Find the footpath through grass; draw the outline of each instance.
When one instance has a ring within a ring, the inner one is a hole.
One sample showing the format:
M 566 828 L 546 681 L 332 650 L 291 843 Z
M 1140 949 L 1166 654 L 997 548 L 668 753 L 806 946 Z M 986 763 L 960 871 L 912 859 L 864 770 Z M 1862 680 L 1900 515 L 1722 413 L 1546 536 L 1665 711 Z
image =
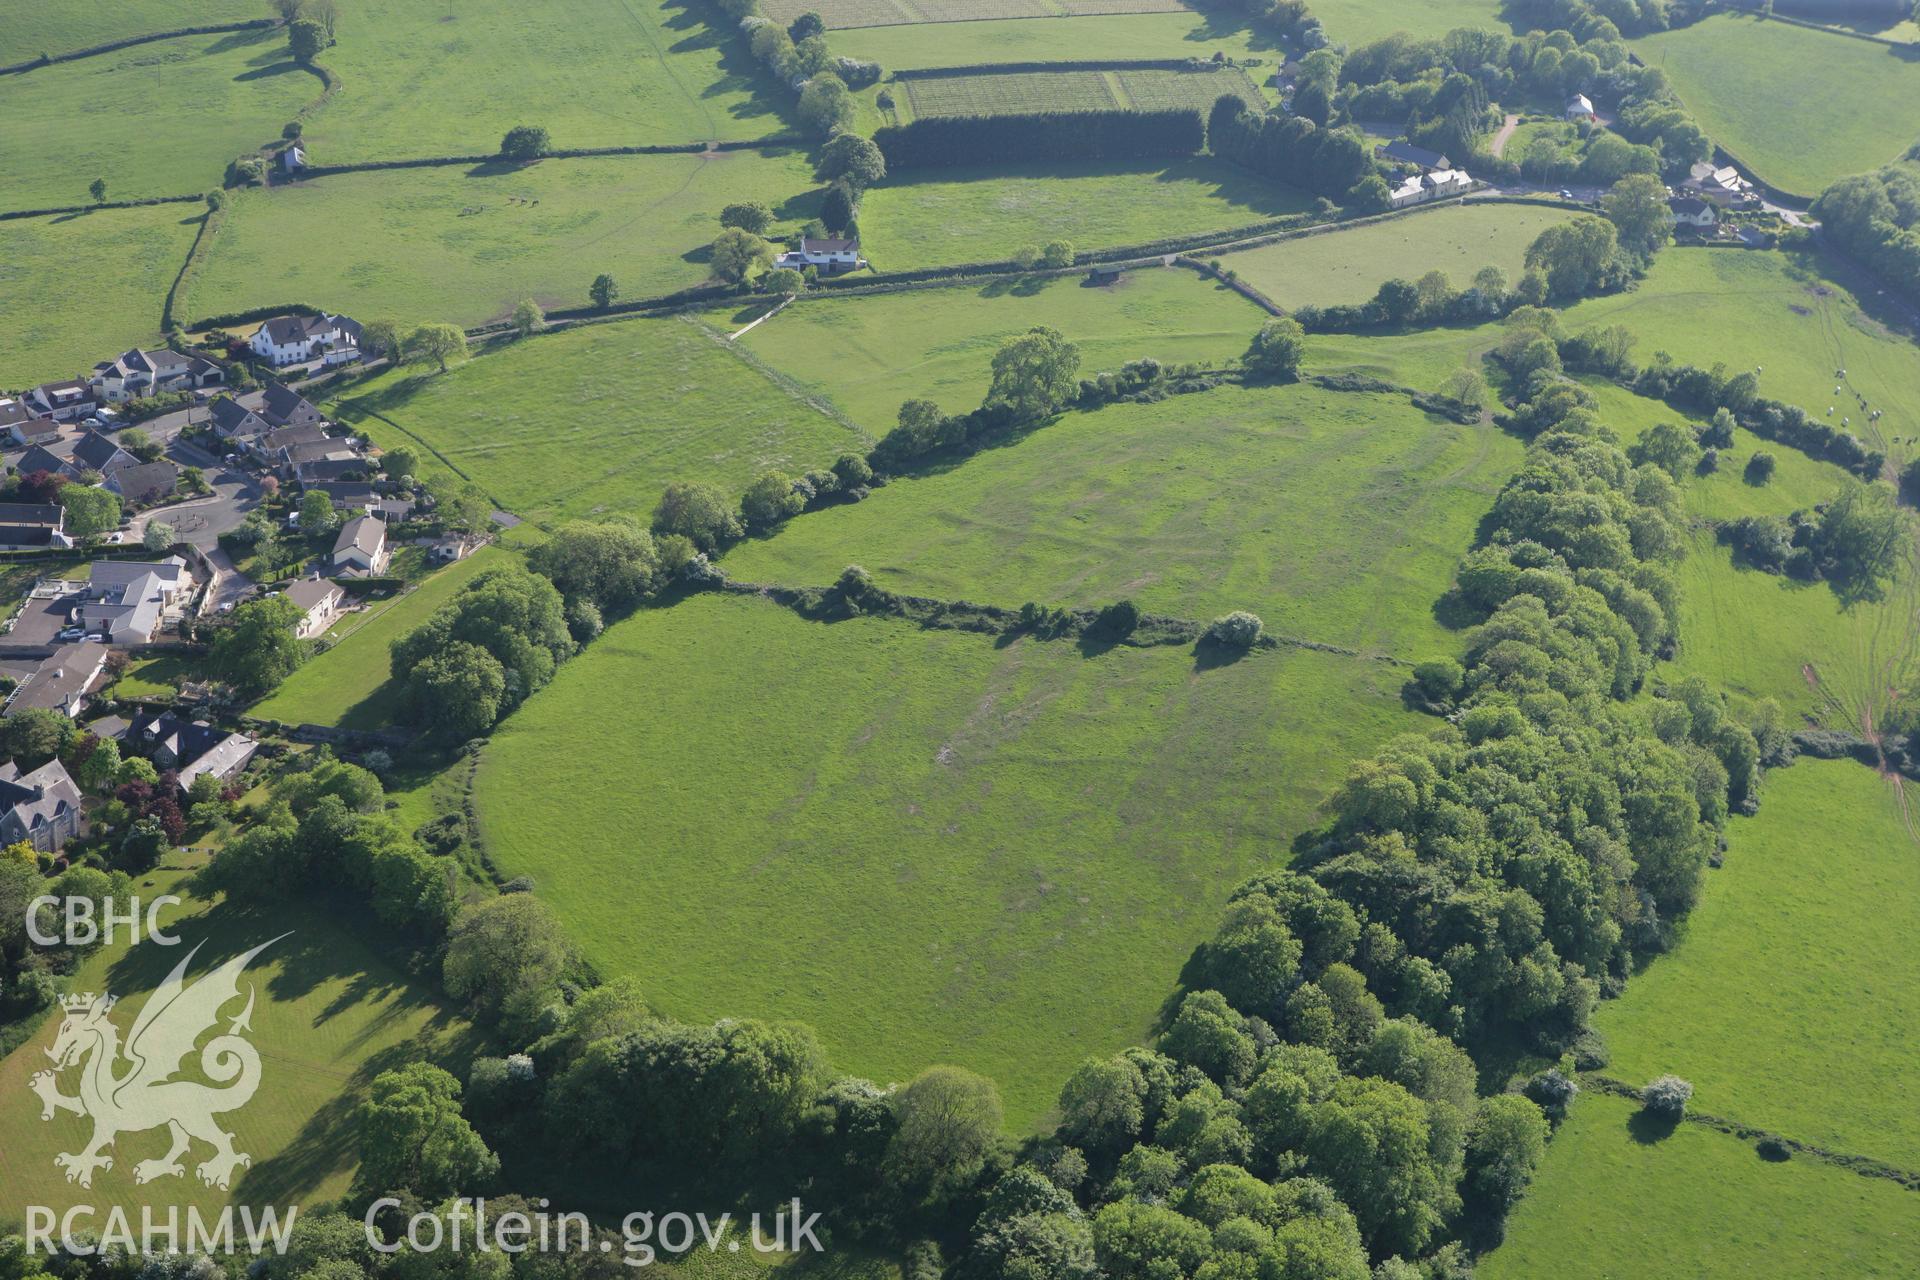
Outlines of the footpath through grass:
M 1169 363 L 1225 364 L 1243 354 L 1266 315 L 1244 298 L 1185 269 L 1151 268 L 1127 273 L 1116 283 L 1094 287 L 1084 276 L 1015 280 L 797 304 L 742 337 L 741 346 L 814 392 L 827 397 L 869 432 L 879 437 L 893 426 L 902 400 L 928 398 L 952 414 L 976 408 L 989 386 L 991 360 L 1001 343 L 1039 324 L 1057 328 L 1081 349 L 1081 377 L 1148 356 Z M 757 302 L 745 309 L 708 312 L 706 322 L 729 332 L 761 313 L 766 304 Z
M 1418 661 L 1454 652 L 1459 642 L 1433 617 L 1432 607 L 1498 489 L 1519 465 L 1522 443 L 1488 425 L 1465 427 L 1425 414 L 1398 396 L 1336 393 L 1298 386 L 1214 391 L 1067 415 L 1008 444 L 918 478 L 895 480 L 863 502 L 801 517 L 770 538 L 741 545 L 723 560 L 728 575 L 742 581 L 824 586 L 848 563 L 859 563 L 891 590 L 1016 607 L 1025 602 L 1092 607 L 1130 596 L 1146 611 L 1205 619 L 1237 609 L 1252 610 L 1277 634 Z
M 407 369 L 381 376 L 336 402 L 339 413 L 387 447 L 419 444 L 371 415 L 377 411 L 441 453 L 507 509 L 527 519 L 573 518 L 607 511 L 649 516 L 665 485 L 678 480 L 709 481 L 736 495 L 760 472 L 776 467 L 796 474 L 830 464 L 841 452 L 866 450 L 868 437 L 790 395 L 703 331 L 682 319 L 631 320 L 564 330 L 521 341 L 438 375 Z
M 113 1169 L 96 1174 L 91 1189 L 67 1183 L 53 1156 L 83 1149 L 91 1123 L 64 1113 L 47 1122 L 27 1080 L 49 1064 L 44 1052 L 59 1029 L 58 1015 L 0 1064 L 0 1220 L 19 1220 L 26 1205 L 93 1207 L 96 1223 L 115 1205 L 137 1216 L 140 1206 L 192 1205 L 205 1212 L 228 1203 L 307 1207 L 345 1193 L 355 1165 L 354 1111 L 366 1087 L 379 1072 L 425 1056 L 462 1075 L 472 1051 L 471 1031 L 391 962 L 330 919 L 326 904 L 285 904 L 267 912 L 249 912 L 185 895 L 183 870 L 163 868 L 138 882 L 142 898 L 181 892 L 187 902 L 161 914 L 183 946 L 117 944 L 89 959 L 69 989 L 110 993 L 121 999 L 112 1017 L 124 1036 L 149 992 L 198 944 L 202 947 L 187 975 L 190 981 L 237 954 L 291 931 L 260 955 L 241 982 L 257 991 L 249 1038 L 264 1062 L 259 1090 L 249 1104 L 218 1117 L 252 1161 L 225 1192 L 204 1185 L 194 1171 L 210 1150 L 197 1143 L 184 1176 L 142 1186 L 133 1182 L 136 1162 L 164 1155 L 169 1141 L 164 1127 L 122 1134 L 115 1142 Z M 182 1076 L 198 1078 L 197 1055 Z
M 351 614 L 335 629 L 342 637 L 291 675 L 272 695 L 249 710 L 252 715 L 293 724 L 309 723 L 353 729 L 376 729 L 390 723 L 397 693 L 390 678 L 389 648 L 392 642 L 418 627 L 468 580 L 491 565 L 504 561 L 509 553 L 488 546 L 434 574 L 412 592 L 373 605 L 367 612 Z
M 1761 1159 L 1750 1143 L 1686 1122 L 1658 1140 L 1635 1125 L 1635 1104 L 1613 1097 L 1586 1093 L 1550 1145 L 1529 1192 L 1508 1220 L 1506 1242 L 1478 1262 L 1479 1280 L 1624 1280 L 1658 1276 L 1706 1280 L 1753 1280 L 1757 1277 L 1791 1277 L 1795 1280 L 1892 1280 L 1913 1275 L 1912 1261 L 1920 1242 L 1920 1196 L 1886 1179 L 1869 1178 L 1803 1157 L 1776 1164 Z
M 902 1081 L 933 1062 L 958 1062 L 996 1078 L 1015 1132 L 1037 1125 L 1077 1062 L 1144 1039 L 1190 948 L 1210 932 L 1232 884 L 1277 862 L 1351 759 L 1419 721 L 1399 706 L 1400 672 L 1380 663 L 1300 650 L 1267 651 L 1206 671 L 1183 649 L 1084 651 L 1076 645 L 923 630 L 882 618 L 820 625 L 758 599 L 702 595 L 616 624 L 498 730 L 481 763 L 475 795 L 487 851 L 507 875 L 530 874 L 602 973 L 634 975 L 657 1008 L 696 1021 L 728 1015 L 800 1020 L 816 1027 L 841 1070 Z
M 355 173 L 238 194 L 181 311 L 191 319 L 297 300 L 367 318 L 389 317 L 407 323 L 436 319 L 471 326 L 503 318 L 527 295 L 549 308 L 586 306 L 593 278 L 609 272 L 626 298 L 657 296 L 704 283 L 708 279 L 707 248 L 718 233 L 720 209 L 735 201 L 758 200 L 774 208 L 781 221 L 772 234 L 794 232 L 818 212 L 819 194 L 803 151 L 753 152 L 551 160 L 528 166 L 494 164 Z
M 78 376 L 134 345 L 157 343 L 164 297 L 191 244 L 206 209 L 198 205 L 172 204 L 0 222 L 0 298 L 11 300 L 0 308 L 0 386 L 21 387 Z
M 1856 762 L 1807 759 L 1767 774 L 1759 816 L 1735 821 L 1724 866 L 1712 872 L 1679 946 L 1632 980 L 1625 998 L 1602 1006 L 1595 1021 L 1613 1048 L 1608 1074 L 1637 1084 L 1671 1071 L 1692 1081 L 1699 1109 L 1841 1152 L 1870 1156 L 1907 1168 L 1920 1167 L 1920 1120 L 1910 1103 L 1920 1077 L 1911 1049 L 1911 1011 L 1920 1001 L 1920 969 L 1910 943 L 1920 925 L 1920 829 L 1907 826 L 1893 782 Z
M 1148 243 L 1167 238 L 1241 227 L 1308 210 L 1312 201 L 1305 193 L 1279 185 L 1212 157 L 1196 157 L 1166 165 L 1117 166 L 1107 163 L 916 169 L 894 176 L 865 194 L 861 214 L 862 250 L 878 271 L 897 271 L 966 263 L 1008 261 L 1024 246 L 1066 239 L 1080 252 Z
M 1893 162 L 1920 138 L 1920 71 L 1912 63 L 1909 51 L 1747 15 L 1726 14 L 1633 41 L 1645 62 L 1664 69 L 1678 94 L 1708 134 L 1775 186 L 1810 197 L 1836 179 Z

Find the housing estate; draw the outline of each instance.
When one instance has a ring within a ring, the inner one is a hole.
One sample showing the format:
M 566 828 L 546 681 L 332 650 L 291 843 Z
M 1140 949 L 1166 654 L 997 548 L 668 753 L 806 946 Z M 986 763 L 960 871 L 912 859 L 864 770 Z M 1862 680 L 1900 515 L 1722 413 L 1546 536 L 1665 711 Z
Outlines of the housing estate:
M 39 852 L 55 853 L 82 831 L 81 794 L 57 757 L 29 773 L 22 773 L 14 760 L 0 765 L 0 843 L 11 844 L 26 841 Z
M 255 332 L 249 342 L 250 350 L 276 365 L 302 363 L 322 357 L 326 363 L 341 363 L 358 358 L 361 326 L 344 315 L 284 315 L 267 320 Z

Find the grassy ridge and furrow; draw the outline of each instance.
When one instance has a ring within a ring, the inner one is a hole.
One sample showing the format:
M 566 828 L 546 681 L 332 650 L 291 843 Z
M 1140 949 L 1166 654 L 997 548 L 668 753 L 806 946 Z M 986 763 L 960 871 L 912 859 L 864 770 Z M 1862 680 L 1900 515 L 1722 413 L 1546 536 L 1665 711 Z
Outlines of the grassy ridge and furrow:
M 289 59 L 284 35 L 270 30 L 171 39 L 0 79 L 0 209 L 24 209 L 89 204 L 88 186 L 97 176 L 106 178 L 111 200 L 197 193 L 221 186 L 229 161 L 280 137 L 281 126 L 322 91 L 321 81 Z
M 1210 57 L 1217 51 L 1236 59 L 1259 56 L 1269 63 L 1276 61 L 1274 42 L 1225 9 L 1206 15 L 1183 11 L 1162 13 L 966 22 L 937 26 L 885 26 L 857 29 L 833 28 L 830 42 L 836 53 L 878 62 L 888 71 L 1039 60 L 1117 59 L 1165 57 Z
M 794 230 L 818 212 L 817 189 L 804 153 L 787 150 L 771 155 L 742 152 L 552 160 L 533 166 L 457 166 L 345 174 L 265 191 L 240 192 L 181 310 L 193 318 L 301 300 L 358 316 L 445 320 L 471 326 L 502 317 L 525 295 L 553 306 L 586 306 L 589 285 L 601 271 L 612 274 L 625 297 L 658 296 L 706 281 L 706 247 L 721 230 L 717 215 L 730 202 L 756 199 L 774 208 L 780 221 L 773 234 Z
M 922 290 L 857 299 L 811 302 L 789 308 L 739 340 L 744 348 L 833 402 L 876 438 L 892 426 L 902 399 L 930 398 L 951 414 L 978 406 L 989 384 L 991 356 L 1002 342 L 1040 324 L 1057 328 L 1081 349 L 1083 376 L 1147 356 L 1169 363 L 1225 364 L 1242 354 L 1265 315 L 1243 298 L 1184 269 L 1153 269 L 1128 272 L 1115 284 L 1091 288 L 1079 277 Z M 745 310 L 707 313 L 707 322 L 731 331 L 765 309 L 758 303 Z
M 337 43 L 322 59 L 343 78 L 343 90 L 307 128 L 317 163 L 491 152 L 508 128 L 530 122 L 545 126 L 560 147 L 678 143 L 763 137 L 789 128 L 778 113 L 785 99 L 779 87 L 756 66 L 743 43 L 702 8 L 656 0 L 572 0 L 565 4 L 528 4 L 515 0 L 464 0 L 451 10 L 440 0 L 371 0 L 342 11 Z
M 157 343 L 164 297 L 195 236 L 205 209 L 194 205 L 169 204 L 41 218 L 0 221 L 0 297 L 18 301 L 0 307 L 0 386 L 16 387 L 77 376 L 133 345 Z
M 1607 1280 L 1656 1275 L 1722 1280 L 1791 1276 L 1798 1280 L 1889 1280 L 1910 1275 L 1915 1240 L 1920 1238 L 1920 1197 L 1888 1180 L 1870 1178 L 1804 1158 L 1773 1164 L 1759 1158 L 1751 1144 L 1701 1126 L 1685 1123 L 1657 1142 L 1643 1137 L 1633 1103 L 1591 1093 L 1576 1100 L 1571 1118 L 1556 1135 L 1527 1195 L 1509 1221 L 1505 1244 L 1480 1260 L 1475 1273 L 1484 1280 Z
M 604 510 L 646 516 L 669 481 L 707 480 L 734 494 L 768 467 L 798 472 L 830 464 L 841 452 L 865 450 L 867 437 L 788 395 L 697 327 L 678 319 L 647 319 L 562 331 L 527 340 L 437 376 L 404 369 L 356 389 L 338 404 L 341 415 L 386 445 L 416 445 L 370 414 L 383 414 L 441 453 L 506 508 L 528 519 L 581 517 Z
M 1920 967 L 1913 963 L 1909 942 L 1920 925 L 1920 834 L 1907 829 L 1891 782 L 1853 762 L 1806 759 L 1767 776 L 1760 816 L 1734 825 L 1724 866 L 1714 872 L 1677 948 L 1634 979 L 1626 998 L 1603 1006 L 1595 1021 L 1614 1052 L 1607 1073 L 1636 1084 L 1670 1071 L 1692 1081 L 1698 1108 L 1843 1153 L 1866 1155 L 1908 1168 L 1920 1167 L 1920 1120 L 1907 1103 L 1920 1076 L 1909 1050 L 1906 1015 L 1920 997 Z
M 1456 645 L 1429 608 L 1498 488 L 1519 462 L 1520 443 L 1490 426 L 1465 427 L 1431 417 L 1395 396 L 1346 394 L 1294 387 L 1215 391 L 1070 415 L 1015 442 L 921 478 L 896 480 L 860 504 L 806 517 L 772 538 L 736 548 L 722 562 L 730 576 L 747 582 L 827 583 L 848 563 L 859 563 L 891 590 L 1016 607 L 1025 601 L 1092 607 L 1126 595 L 1149 611 L 1203 619 L 1244 607 L 1280 634 L 1417 661 L 1451 652 Z
M 1370 298 L 1381 283 L 1393 278 L 1416 279 L 1430 270 L 1442 270 L 1462 289 L 1483 266 L 1498 266 L 1513 280 L 1521 273 L 1526 246 L 1545 228 L 1567 220 L 1570 215 L 1535 206 L 1466 204 L 1437 208 L 1358 227 L 1308 235 L 1241 252 L 1221 255 L 1219 262 L 1283 307 L 1356 303 Z
M 1228 887 L 1276 860 L 1352 756 L 1417 722 L 1399 707 L 1397 671 L 1379 663 L 1299 650 L 1265 651 L 1208 671 L 1181 649 L 1117 649 L 1090 657 L 1074 645 L 921 630 L 887 619 L 816 625 L 762 600 L 704 595 L 618 623 L 500 729 L 481 764 L 475 795 L 489 852 L 509 875 L 530 874 L 603 973 L 636 976 L 655 1005 L 680 1017 L 751 1016 L 798 1019 L 816 1027 L 841 1069 L 903 1081 L 931 1062 L 958 1062 L 995 1078 L 1016 1132 L 1037 1123 L 1080 1058 L 1140 1041 L 1191 946 L 1209 932 Z M 581 786 L 586 776 L 624 779 L 621 786 Z
M 1188 108 L 1205 112 L 1221 94 L 1237 93 L 1250 102 L 1259 100 L 1258 91 L 1242 70 L 1229 69 L 1199 72 L 1159 70 L 1046 72 L 916 78 L 901 81 L 901 88 L 917 116 L 1014 114 L 1053 111 L 1154 110 Z
M 1207 156 L 1165 165 L 1118 167 L 1111 164 L 1002 166 L 989 170 L 954 168 L 915 171 L 899 175 L 865 193 L 861 215 L 863 252 L 878 270 L 893 271 L 967 263 L 1007 261 L 1024 246 L 1064 239 L 1081 251 L 1144 244 L 1170 237 L 1233 229 L 1308 210 L 1312 200 L 1302 192 L 1261 179 L 1236 166 Z

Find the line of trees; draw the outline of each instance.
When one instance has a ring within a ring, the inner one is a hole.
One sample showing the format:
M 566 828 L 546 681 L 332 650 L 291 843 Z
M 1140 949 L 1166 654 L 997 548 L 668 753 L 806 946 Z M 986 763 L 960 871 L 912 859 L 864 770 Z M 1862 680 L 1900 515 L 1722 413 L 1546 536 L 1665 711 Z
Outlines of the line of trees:
M 1199 112 L 1188 108 L 1147 111 L 1117 110 L 923 118 L 877 130 L 873 138 L 890 169 L 1046 160 L 1057 161 L 1109 160 L 1190 155 L 1201 151 L 1206 143 L 1205 124 Z
M 1813 205 L 1812 214 L 1820 221 L 1822 231 L 1887 282 L 1910 297 L 1920 298 L 1920 207 L 1920 178 L 1904 168 L 1891 166 L 1878 171 L 1844 178 L 1830 185 Z
M 1365 179 L 1374 178 L 1374 160 L 1365 142 L 1350 132 L 1320 128 L 1310 118 L 1252 110 L 1238 95 L 1226 94 L 1217 99 L 1206 120 L 1206 139 L 1212 152 L 1270 178 L 1305 189 L 1341 203 L 1385 202 L 1355 188 Z

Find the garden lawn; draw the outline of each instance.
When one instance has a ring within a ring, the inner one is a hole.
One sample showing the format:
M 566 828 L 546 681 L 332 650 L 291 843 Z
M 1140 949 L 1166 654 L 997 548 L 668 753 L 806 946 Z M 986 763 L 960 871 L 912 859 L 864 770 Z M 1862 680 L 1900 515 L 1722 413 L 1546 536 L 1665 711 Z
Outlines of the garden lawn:
M 1368 301 L 1385 281 L 1396 278 L 1416 280 L 1430 270 L 1444 270 L 1457 288 L 1466 288 L 1480 268 L 1497 265 L 1513 280 L 1521 273 L 1526 246 L 1545 228 L 1567 220 L 1568 215 L 1546 207 L 1466 202 L 1446 204 L 1377 222 L 1296 237 L 1254 249 L 1220 255 L 1219 264 L 1287 309 Z
M 175 204 L 0 221 L 0 297 L 16 301 L 0 307 L 0 386 L 19 387 L 77 376 L 132 346 L 157 343 L 165 294 L 186 256 L 205 210 L 199 205 Z
M 861 564 L 886 587 L 914 594 L 1018 607 L 1025 601 L 1090 608 L 1127 596 L 1147 611 L 1205 620 L 1236 609 L 1252 610 L 1275 634 L 1416 661 L 1453 653 L 1459 642 L 1434 619 L 1432 608 L 1502 483 L 1519 467 L 1522 444 L 1489 425 L 1462 426 L 1424 414 L 1401 397 L 1292 388 L 1231 388 L 1067 415 L 1011 443 L 917 478 L 896 479 L 863 502 L 801 517 L 770 538 L 739 545 L 722 562 L 729 576 L 742 581 L 825 586 L 849 563 Z
M 1204 15 L 1185 11 L 1173 12 L 889 26 L 831 30 L 830 43 L 835 54 L 879 62 L 887 71 L 1041 60 L 1090 60 L 1189 57 L 1210 58 L 1218 51 L 1240 62 L 1253 56 L 1272 66 L 1279 60 L 1277 43 L 1225 9 Z
M 1760 1159 L 1752 1144 L 1699 1125 L 1683 1123 L 1660 1141 L 1643 1141 L 1634 1128 L 1635 1106 L 1624 1099 L 1589 1093 L 1579 1098 L 1551 1144 L 1528 1193 L 1508 1220 L 1505 1243 L 1477 1261 L 1479 1280 L 1626 1280 L 1633 1277 L 1668 1276 L 1702 1280 L 1751 1280 L 1755 1277 L 1793 1277 L 1797 1280 L 1855 1280 L 1908 1277 L 1920 1242 L 1920 1197 L 1889 1180 L 1867 1177 L 1804 1157 L 1777 1164 Z
M 398 966 L 330 919 L 328 905 L 290 902 L 256 913 L 191 896 L 181 870 L 165 868 L 138 879 L 142 898 L 179 892 L 186 902 L 160 915 L 183 946 L 108 946 L 84 963 L 67 990 L 109 992 L 121 1000 L 112 1017 L 124 1036 L 146 996 L 195 946 L 203 947 L 187 974 L 190 981 L 241 952 L 292 931 L 261 954 L 241 982 L 257 991 L 249 1038 L 263 1060 L 262 1082 L 252 1102 L 219 1118 L 252 1161 L 225 1192 L 201 1184 L 193 1167 L 211 1152 L 196 1141 L 184 1176 L 138 1187 L 133 1180 L 135 1162 L 163 1155 L 169 1145 L 164 1128 L 124 1133 L 115 1141 L 113 1168 L 96 1174 L 89 1190 L 70 1185 L 54 1162 L 55 1153 L 81 1150 L 91 1127 L 85 1120 L 64 1113 L 45 1123 L 27 1079 L 49 1065 L 45 1053 L 60 1025 L 56 1014 L 31 1040 L 0 1062 L 0 1219 L 19 1220 L 25 1206 L 91 1206 L 98 1223 L 112 1206 L 126 1207 L 138 1222 L 139 1206 L 190 1205 L 207 1212 L 225 1204 L 308 1208 L 346 1193 L 355 1165 L 354 1111 L 377 1073 L 422 1058 L 440 1062 L 461 1078 L 474 1048 L 469 1027 L 447 1013 Z M 242 1008 L 237 1000 L 225 1012 L 230 1018 Z M 74 1074 L 61 1082 L 72 1093 Z
M 721 342 L 685 320 L 637 319 L 550 333 L 478 358 L 438 376 L 407 369 L 381 378 L 337 402 L 340 414 L 387 447 L 403 445 L 435 452 L 513 513 L 532 520 L 582 517 L 605 511 L 648 516 L 668 482 L 709 481 L 736 495 L 760 472 L 777 467 L 795 474 L 828 465 L 844 451 L 865 452 L 870 438 L 777 385 Z
M 46 0 L 38 4 L 11 6 L 0 30 L 0 65 L 14 64 L 48 54 L 55 56 L 127 36 L 222 23 L 256 20 L 270 15 L 256 0 L 144 0 L 131 12 L 123 0 Z
M 545 161 L 531 167 L 459 166 L 346 174 L 237 196 L 180 310 L 194 319 L 297 300 L 371 319 L 440 320 L 471 326 L 506 316 L 527 295 L 550 307 L 589 305 L 588 288 L 599 273 L 611 273 L 625 299 L 658 296 L 705 282 L 707 247 L 719 232 L 718 214 L 730 202 L 757 199 L 777 209 L 783 231 L 795 231 L 818 211 L 815 185 L 804 153 L 787 151 L 765 156 L 748 152 Z
M 1171 237 L 1238 228 L 1306 211 L 1311 202 L 1305 194 L 1210 157 L 1197 157 L 1165 165 L 1118 167 L 1110 164 L 1010 165 L 993 169 L 935 168 L 909 170 L 868 191 L 861 206 L 862 250 L 877 271 L 897 271 L 964 263 L 1009 261 L 1020 248 L 1064 238 L 1080 252 L 1145 244 Z
M 279 138 L 281 126 L 323 90 L 320 80 L 287 58 L 285 37 L 271 31 L 180 38 L 137 46 L 104 55 L 0 78 L 0 173 L 0 210 L 59 207 L 90 204 L 89 185 L 97 176 L 107 179 L 109 200 L 198 193 L 221 187 L 228 162 Z
M 1301 650 L 1266 651 L 1205 671 L 1183 647 L 1085 652 L 1076 644 L 924 630 L 886 618 L 814 624 L 762 599 L 703 594 L 616 624 L 498 729 L 478 770 L 475 798 L 486 850 L 506 876 L 531 875 L 601 974 L 635 976 L 661 1011 L 689 1021 L 743 1015 L 812 1024 L 839 1069 L 894 1082 L 941 1061 L 965 1065 L 998 1081 L 1013 1132 L 1036 1128 L 1077 1062 L 1145 1040 L 1192 947 L 1210 933 L 1232 885 L 1277 862 L 1353 757 L 1419 722 L 1399 705 L 1400 672 L 1377 662 Z
M 1833 180 L 1892 162 L 1920 138 L 1920 76 L 1898 48 L 1742 15 L 1726 14 L 1632 42 L 1645 62 L 1663 68 L 1683 102 L 1712 137 L 1772 185 L 1807 196 L 1816 196 Z
M 1856 762 L 1807 759 L 1767 774 L 1758 817 L 1735 820 L 1724 866 L 1709 873 L 1702 902 L 1690 915 L 1680 945 L 1631 981 L 1625 998 L 1602 1005 L 1595 1021 L 1613 1050 L 1607 1073 L 1637 1084 L 1671 1071 L 1695 1085 L 1693 1104 L 1702 1110 L 1833 1150 L 1878 1158 L 1906 1168 L 1920 1167 L 1920 1118 L 1908 1103 L 1920 1078 L 1911 1050 L 1909 1012 L 1920 999 L 1920 967 L 1910 943 L 1920 924 L 1920 829 L 1907 826 L 1892 782 Z
M 506 561 L 509 554 L 492 548 L 484 548 L 440 571 L 411 592 L 372 605 L 367 611 L 351 614 L 333 630 L 331 646 L 295 671 L 273 694 L 249 710 L 251 715 L 292 724 L 309 723 L 355 729 L 383 728 L 393 717 L 398 690 L 390 679 L 389 651 L 391 643 L 414 630 L 479 572 Z
M 1241 356 L 1266 316 L 1241 296 L 1183 269 L 1152 268 L 1126 272 L 1117 283 L 1095 287 L 1079 276 L 912 291 L 847 300 L 825 300 L 792 306 L 739 340 L 744 349 L 835 404 L 875 437 L 893 427 L 900 403 L 907 398 L 932 399 L 951 414 L 976 408 L 989 386 L 991 359 L 1002 342 L 1040 324 L 1058 329 L 1081 350 L 1081 377 L 1147 356 L 1172 364 L 1196 362 L 1217 367 Z M 744 310 L 707 313 L 706 322 L 731 331 L 765 309 L 758 303 Z
M 366 0 L 341 13 L 337 43 L 322 58 L 344 81 L 340 92 L 308 125 L 315 159 L 330 163 L 437 155 L 490 154 L 508 129 L 526 122 L 547 128 L 557 148 L 761 138 L 789 128 L 777 112 L 789 98 L 753 61 L 744 43 L 711 10 L 674 0 L 571 0 L 563 4 L 529 4 L 519 0 L 462 0 L 450 10 L 443 0 Z

